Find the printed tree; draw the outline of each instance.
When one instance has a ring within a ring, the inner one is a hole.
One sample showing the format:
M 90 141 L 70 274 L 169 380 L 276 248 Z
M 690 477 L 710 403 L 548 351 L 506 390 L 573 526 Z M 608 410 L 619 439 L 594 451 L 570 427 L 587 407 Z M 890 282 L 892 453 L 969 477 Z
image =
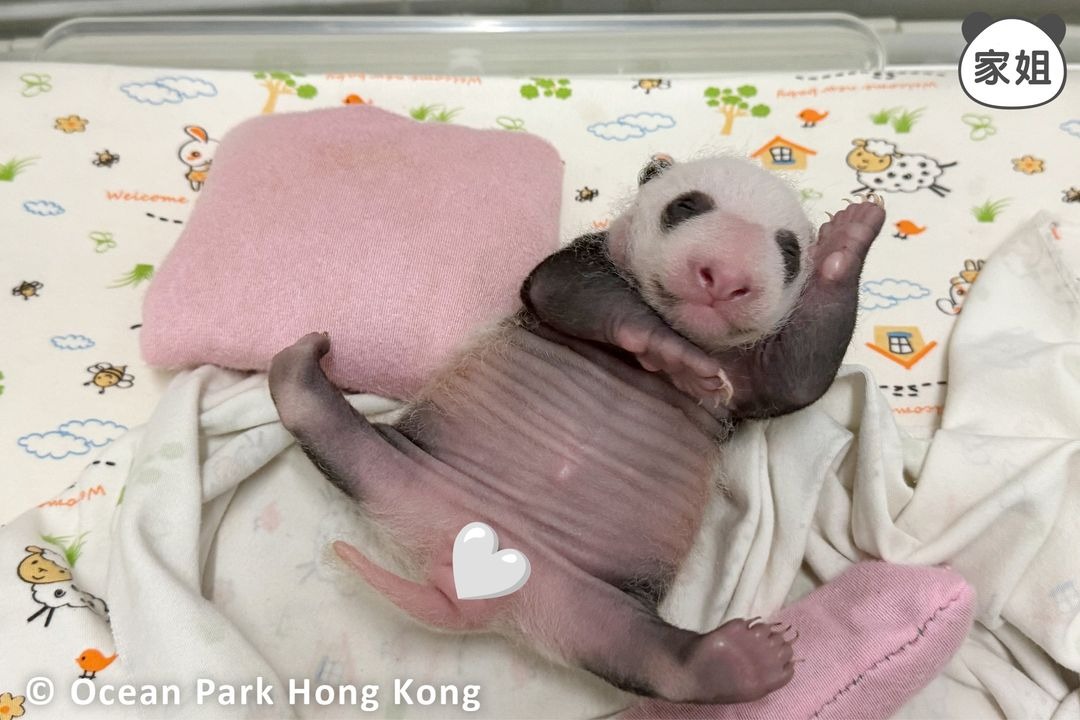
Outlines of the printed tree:
M 311 99 L 317 95 L 317 88 L 310 84 L 304 84 L 297 86 L 297 82 L 294 76 L 303 77 L 303 73 L 292 73 L 277 71 L 271 72 L 255 72 L 254 77 L 259 80 L 263 80 L 262 85 L 268 90 L 268 98 L 262 109 L 262 114 L 268 114 L 274 112 L 279 97 L 283 95 L 294 95 L 303 99 Z
M 572 90 L 569 86 L 571 80 L 564 78 L 556 79 L 532 77 L 532 83 L 520 86 L 520 96 L 530 100 L 535 99 L 541 96 L 552 97 L 563 100 L 568 99 L 572 94 Z
M 704 92 L 708 106 L 718 108 L 725 119 L 721 134 L 730 135 L 735 118 L 749 115 L 757 118 L 766 117 L 770 112 L 769 106 L 759 103 L 750 108 L 748 100 L 757 95 L 757 88 L 752 85 L 744 85 L 737 88 L 734 92 L 729 88 L 708 87 Z

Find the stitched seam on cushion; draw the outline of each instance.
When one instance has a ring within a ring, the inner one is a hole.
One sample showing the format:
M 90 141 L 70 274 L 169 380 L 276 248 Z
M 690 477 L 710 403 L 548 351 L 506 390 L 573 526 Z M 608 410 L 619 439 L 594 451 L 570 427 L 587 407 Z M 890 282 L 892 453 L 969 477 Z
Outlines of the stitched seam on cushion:
M 916 630 L 916 634 L 913 638 L 875 662 L 868 668 L 859 674 L 849 683 L 821 705 L 810 717 L 815 719 L 826 707 L 835 702 L 844 694 L 848 692 L 853 688 L 867 675 L 917 643 L 924 635 L 929 625 L 935 622 L 940 616 L 958 602 L 964 591 L 960 591 L 943 606 L 941 606 Z

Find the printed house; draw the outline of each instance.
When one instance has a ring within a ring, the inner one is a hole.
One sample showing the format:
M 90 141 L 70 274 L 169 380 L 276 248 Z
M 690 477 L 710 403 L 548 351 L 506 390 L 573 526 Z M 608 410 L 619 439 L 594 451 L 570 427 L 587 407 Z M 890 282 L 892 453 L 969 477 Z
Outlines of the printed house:
M 866 343 L 866 346 L 909 370 L 938 345 L 936 341 L 926 342 L 917 326 L 874 326 L 874 343 Z
M 816 155 L 816 152 L 787 140 L 780 136 L 775 137 L 749 156 L 755 158 L 760 157 L 763 165 L 766 169 L 789 170 L 796 170 L 805 169 L 808 155 Z

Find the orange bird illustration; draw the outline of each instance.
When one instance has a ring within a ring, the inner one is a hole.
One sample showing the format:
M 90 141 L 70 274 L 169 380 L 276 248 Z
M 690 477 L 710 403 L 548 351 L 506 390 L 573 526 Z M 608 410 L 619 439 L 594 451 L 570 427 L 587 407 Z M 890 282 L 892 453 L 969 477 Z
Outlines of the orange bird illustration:
M 903 219 L 894 224 L 899 232 L 894 233 L 894 237 L 905 240 L 910 236 L 919 234 L 926 230 L 926 226 L 920 227 L 910 220 Z
M 357 94 L 349 94 L 342 102 L 347 105 L 352 105 L 371 104 L 370 101 L 367 101 Z
M 118 656 L 114 653 L 111 657 L 106 657 L 98 649 L 88 648 L 79 657 L 74 660 L 84 672 L 79 677 L 84 678 L 93 679 L 97 673 L 108 667 Z
M 808 108 L 801 111 L 798 116 L 803 122 L 803 127 L 814 127 L 820 121 L 825 119 L 829 115 L 828 111 L 821 113 L 812 109 Z

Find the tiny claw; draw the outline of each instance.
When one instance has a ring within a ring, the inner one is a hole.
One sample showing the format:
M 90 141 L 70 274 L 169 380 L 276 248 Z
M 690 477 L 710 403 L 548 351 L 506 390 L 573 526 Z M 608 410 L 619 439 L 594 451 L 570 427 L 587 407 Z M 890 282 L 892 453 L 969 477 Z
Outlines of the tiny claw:
M 723 402 L 725 405 L 729 405 L 734 395 L 734 389 L 733 385 L 724 371 L 720 371 L 717 375 L 723 386 L 718 390 L 723 393 Z
M 747 628 L 750 629 L 754 627 L 754 623 L 758 621 L 762 621 L 762 616 L 756 616 L 748 620 L 747 621 Z
M 833 220 L 833 213 L 829 212 L 824 213 L 828 216 L 830 222 L 831 221 Z
M 870 202 L 882 208 L 884 207 L 884 198 L 876 193 L 871 191 L 865 196 L 864 202 Z

